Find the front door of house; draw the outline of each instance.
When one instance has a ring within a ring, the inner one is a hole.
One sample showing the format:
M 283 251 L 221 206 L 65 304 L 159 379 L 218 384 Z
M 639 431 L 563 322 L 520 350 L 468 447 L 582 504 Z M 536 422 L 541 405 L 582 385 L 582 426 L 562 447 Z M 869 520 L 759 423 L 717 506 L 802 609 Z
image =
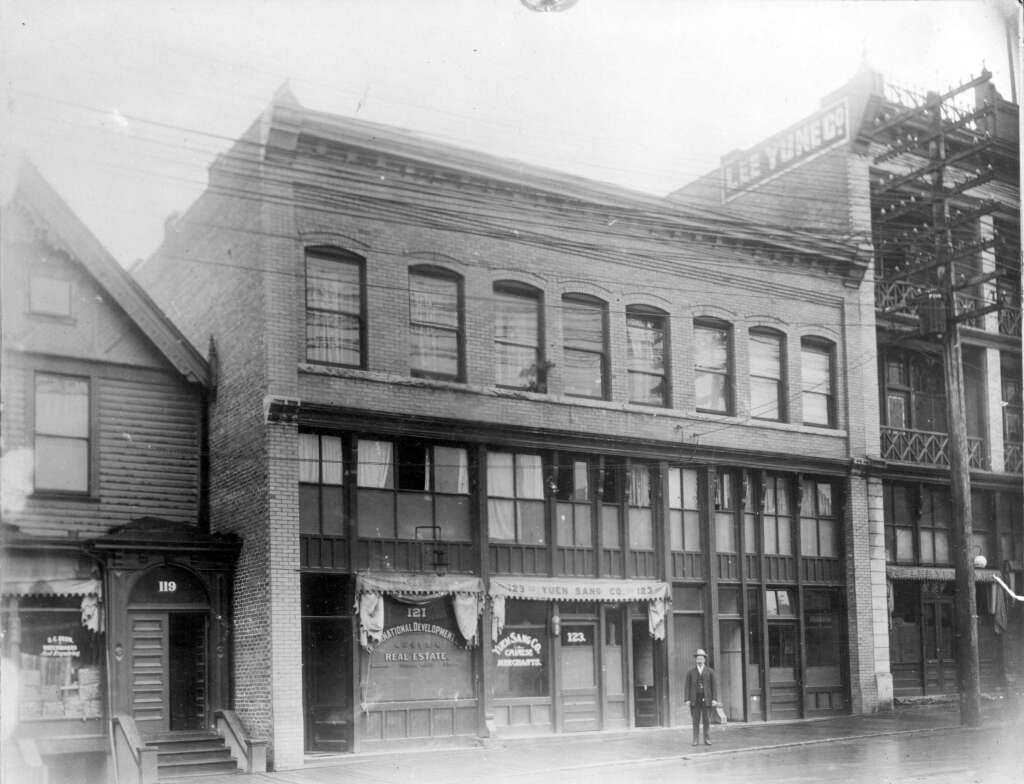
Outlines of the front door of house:
M 958 690 L 956 676 L 956 666 L 954 650 L 954 609 L 952 597 L 924 598 L 922 617 L 924 657 L 924 691 L 926 695 L 954 693 Z
M 560 696 L 560 709 L 562 732 L 573 732 L 597 730 L 602 728 L 598 651 L 597 622 L 593 621 L 574 620 L 562 622 L 560 638 L 559 671 L 561 683 Z
M 801 686 L 799 678 L 798 629 L 796 621 L 770 621 L 768 625 L 768 718 L 772 720 L 801 718 Z
M 132 592 L 127 614 L 127 695 L 131 713 L 140 732 L 146 737 L 172 732 L 202 729 L 208 725 L 210 609 L 205 589 L 196 574 L 179 567 L 163 565 L 141 575 Z

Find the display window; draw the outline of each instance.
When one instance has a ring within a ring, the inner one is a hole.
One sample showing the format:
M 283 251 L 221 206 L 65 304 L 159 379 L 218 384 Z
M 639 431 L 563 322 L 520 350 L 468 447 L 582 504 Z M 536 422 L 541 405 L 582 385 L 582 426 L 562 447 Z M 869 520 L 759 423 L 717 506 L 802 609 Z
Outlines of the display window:
M 548 604 L 543 602 L 506 600 L 506 623 L 491 649 L 495 664 L 493 687 L 496 698 L 545 697 L 550 695 L 550 647 L 547 632 Z
M 101 681 L 103 654 L 102 634 L 99 627 L 99 608 L 96 596 L 31 596 L 4 599 L 2 610 L 2 654 L 17 670 L 18 705 L 17 714 L 19 721 L 42 719 L 77 719 L 100 718 L 103 713 L 103 692 Z

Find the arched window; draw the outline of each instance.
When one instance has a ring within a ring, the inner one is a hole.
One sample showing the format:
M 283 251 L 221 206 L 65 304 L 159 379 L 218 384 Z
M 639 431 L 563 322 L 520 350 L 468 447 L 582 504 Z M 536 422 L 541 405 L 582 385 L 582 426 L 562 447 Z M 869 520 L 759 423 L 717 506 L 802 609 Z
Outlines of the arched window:
M 707 319 L 697 319 L 694 325 L 695 350 L 694 357 L 696 409 L 702 412 L 731 415 L 734 409 L 733 398 L 731 325 L 723 321 Z
M 412 267 L 409 272 L 410 367 L 413 375 L 418 376 L 461 380 L 463 373 L 463 310 L 461 277 L 455 273 L 436 267 Z
M 332 247 L 315 247 L 306 250 L 306 359 L 310 362 L 365 368 L 365 296 L 364 259 L 352 253 Z
M 512 282 L 495 283 L 493 293 L 495 377 L 497 385 L 542 392 L 546 390 L 546 374 L 542 354 L 541 293 L 532 287 Z
M 563 295 L 564 368 L 563 373 L 565 395 L 603 399 L 607 398 L 607 349 L 606 304 L 599 299 L 581 294 Z
M 824 339 L 808 337 L 802 340 L 801 353 L 803 416 L 803 423 L 807 425 L 826 427 L 836 427 L 836 418 L 834 366 L 834 344 Z
M 785 363 L 784 336 L 775 330 L 762 329 L 751 329 L 749 339 L 750 397 L 750 410 L 752 418 L 776 421 L 786 421 L 784 371 Z
M 629 306 L 626 311 L 628 373 L 630 402 L 659 406 L 668 406 L 667 361 L 667 315 L 658 309 L 641 306 Z

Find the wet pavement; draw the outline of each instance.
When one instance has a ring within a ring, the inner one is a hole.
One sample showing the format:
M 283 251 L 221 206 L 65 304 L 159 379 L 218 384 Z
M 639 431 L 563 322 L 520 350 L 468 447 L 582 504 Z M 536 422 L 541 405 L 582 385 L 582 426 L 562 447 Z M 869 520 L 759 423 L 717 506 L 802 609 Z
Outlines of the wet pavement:
M 641 781 L 651 784 L 699 779 L 704 784 L 745 784 L 749 782 L 862 782 L 866 784 L 1010 782 L 1024 781 L 1024 710 L 1017 703 L 997 702 L 983 704 L 982 728 L 962 729 L 956 704 L 899 708 L 889 713 L 812 720 L 713 726 L 711 746 L 691 747 L 689 727 L 492 740 L 473 747 L 309 758 L 303 768 L 245 776 L 225 775 L 172 779 L 179 784 L 315 784 L 344 781 L 359 784 L 390 784 L 394 782 L 489 782 L 584 784 Z

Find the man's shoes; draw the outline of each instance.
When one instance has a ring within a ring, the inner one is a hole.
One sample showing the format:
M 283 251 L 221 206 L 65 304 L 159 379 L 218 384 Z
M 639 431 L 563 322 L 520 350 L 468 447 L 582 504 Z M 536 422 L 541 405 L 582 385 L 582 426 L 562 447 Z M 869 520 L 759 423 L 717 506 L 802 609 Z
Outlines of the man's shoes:
M 692 746 L 699 746 L 699 741 L 695 739 L 692 743 Z
M 709 739 L 705 738 L 704 743 L 704 745 L 711 746 L 712 744 L 712 743 Z

